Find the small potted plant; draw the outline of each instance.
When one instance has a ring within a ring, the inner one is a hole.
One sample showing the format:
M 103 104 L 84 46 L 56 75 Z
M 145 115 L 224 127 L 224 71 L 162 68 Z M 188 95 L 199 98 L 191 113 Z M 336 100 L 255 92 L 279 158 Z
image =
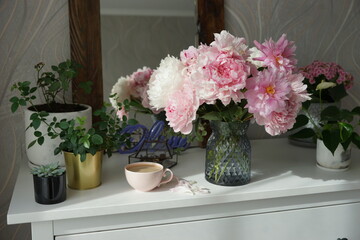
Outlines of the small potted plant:
M 333 62 L 324 62 L 316 60 L 310 64 L 299 69 L 299 71 L 305 78 L 303 82 L 307 85 L 307 92 L 310 93 L 311 100 L 305 101 L 303 105 L 306 111 L 301 113 L 308 115 L 313 119 L 305 126 L 308 128 L 314 128 L 313 121 L 316 125 L 320 120 L 320 114 L 322 110 L 329 106 L 334 106 L 341 107 L 341 100 L 348 95 L 347 91 L 352 88 L 354 80 L 352 75 L 344 70 L 340 65 Z M 291 135 L 290 140 L 291 142 L 299 145 L 316 146 L 316 140 L 309 138 L 296 138 Z M 318 91 L 320 87 L 323 91 Z
M 105 104 L 104 107 L 94 112 L 94 115 L 99 117 L 100 120 L 93 125 L 90 129 L 85 128 L 85 124 L 87 120 L 85 117 L 79 117 L 70 120 L 64 119 L 59 120 L 54 118 L 47 129 L 47 135 L 53 138 L 60 138 L 60 143 L 55 149 L 53 154 L 64 153 L 65 163 L 67 171 L 68 182 L 68 186 L 73 189 L 89 189 L 97 187 L 101 184 L 102 159 L 105 152 L 109 158 L 113 151 L 118 149 L 125 144 L 130 144 L 129 135 L 125 133 L 121 134 L 122 129 L 129 124 L 135 124 L 136 120 L 130 119 L 128 120 L 126 116 L 118 117 L 114 108 L 108 111 L 107 108 L 111 104 Z M 122 106 L 119 102 L 120 109 L 123 105 L 127 110 L 129 107 L 129 102 L 126 100 Z
M 342 109 L 335 106 L 330 106 L 321 111 L 319 123 L 314 121 L 309 114 L 305 115 L 299 115 L 297 118 L 297 122 L 294 128 L 305 126 L 308 122 L 312 122 L 314 128 L 305 128 L 294 134 L 295 137 L 300 138 L 310 138 L 315 139 L 317 143 L 316 156 L 318 166 L 322 168 L 344 170 L 348 168 L 350 163 L 350 145 L 353 144 L 358 148 L 360 148 L 360 137 L 356 131 L 356 127 L 360 125 L 360 122 L 357 118 L 357 123 L 354 118 L 360 116 L 360 107 L 355 107 L 350 111 L 346 109 Z
M 62 202 L 66 200 L 66 181 L 65 168 L 60 167 L 58 163 L 51 163 L 53 164 L 43 165 L 32 168 L 31 173 L 33 176 L 34 189 L 35 201 L 41 204 L 54 204 Z
M 66 94 L 71 85 L 71 81 L 77 74 L 77 69 L 81 66 L 74 62 L 67 60 L 56 66 L 51 66 L 52 71 L 48 72 L 43 71 L 45 64 L 39 63 L 35 65 L 36 75 L 36 84 L 34 87 L 30 81 L 18 82 L 13 85 L 11 89 L 19 94 L 10 98 L 11 106 L 11 110 L 14 114 L 21 106 L 25 107 L 24 114 L 25 126 L 27 130 L 25 134 L 25 141 L 27 148 L 26 150 L 30 167 L 34 166 L 45 165 L 51 162 L 59 162 L 60 166 L 64 166 L 64 161 L 62 155 L 54 158 L 53 153 L 54 147 L 59 144 L 58 140 L 55 140 L 46 135 L 46 131 L 48 124 L 54 117 L 58 119 L 66 118 L 71 119 L 80 116 L 86 116 L 88 120 L 88 129 L 91 125 L 91 119 L 92 111 L 89 105 L 66 103 Z M 92 82 L 86 82 L 78 86 L 86 92 L 90 92 Z M 38 96 L 46 103 L 38 103 Z

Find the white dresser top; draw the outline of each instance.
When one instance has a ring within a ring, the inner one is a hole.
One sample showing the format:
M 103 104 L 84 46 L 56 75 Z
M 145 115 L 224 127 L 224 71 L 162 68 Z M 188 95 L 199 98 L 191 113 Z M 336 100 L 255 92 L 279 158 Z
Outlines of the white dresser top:
M 353 149 L 351 166 L 349 170 L 344 172 L 330 172 L 317 168 L 315 164 L 315 149 L 299 147 L 289 144 L 287 139 L 269 139 L 252 141 L 252 178 L 250 183 L 244 186 L 232 187 L 217 186 L 207 182 L 204 177 L 205 155 L 205 150 L 197 148 L 187 150 L 179 156 L 178 163 L 172 170 L 177 177 L 197 181 L 197 185 L 210 189 L 211 193 L 191 195 L 182 193 L 176 193 L 168 191 L 177 183 L 174 181 L 151 192 L 139 192 L 132 189 L 126 181 L 123 168 L 128 161 L 127 155 L 114 154 L 110 159 L 105 159 L 103 163 L 103 170 L 102 185 L 97 188 L 83 191 L 67 189 L 67 201 L 53 205 L 42 205 L 35 202 L 34 198 L 32 177 L 24 159 L 21 167 L 8 212 L 8 224 L 14 224 L 31 222 L 55 220 L 128 213 L 156 210 L 198 206 L 204 205 L 229 203 L 309 195 L 327 193 L 340 193 L 345 195 L 350 192 L 360 192 L 360 153 L 358 149 Z

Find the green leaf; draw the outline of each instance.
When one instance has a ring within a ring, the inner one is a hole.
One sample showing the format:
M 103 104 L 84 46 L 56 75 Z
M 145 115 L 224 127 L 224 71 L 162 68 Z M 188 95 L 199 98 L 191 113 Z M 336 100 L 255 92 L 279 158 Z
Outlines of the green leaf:
M 352 141 L 357 147 L 358 148 L 360 149 L 360 136 L 356 133 L 354 132 L 352 137 Z
M 32 126 L 35 130 L 39 128 L 41 124 L 41 120 L 39 119 L 34 119 L 31 124 L 32 124 Z
M 331 152 L 334 156 L 334 153 L 336 149 L 340 142 L 341 142 L 339 129 L 336 129 L 332 130 L 324 130 L 322 133 L 323 140 L 324 144 Z
M 36 140 L 33 140 L 33 141 L 29 143 L 28 148 L 32 147 L 36 142 Z
M 38 137 L 42 136 L 42 133 L 39 131 L 35 131 L 34 134 L 37 138 Z
M 89 147 L 90 149 L 90 141 L 89 140 L 85 140 L 83 144 L 84 147 L 88 149 Z
M 80 153 L 80 161 L 83 162 L 86 160 L 86 153 Z
M 19 100 L 19 98 L 15 96 L 11 98 L 10 99 L 9 101 L 13 103 L 17 103 Z
M 354 129 L 353 130 L 353 126 L 351 124 L 343 122 L 339 122 L 340 134 L 341 142 L 344 142 L 348 140 L 352 134 Z
M 100 135 L 96 134 L 92 136 L 91 139 L 91 140 L 94 144 L 99 145 L 103 144 L 103 139 Z
M 16 112 L 19 106 L 20 105 L 16 102 L 15 102 L 11 105 L 11 109 L 12 113 Z
M 295 138 L 310 138 L 315 136 L 315 133 L 313 129 L 309 128 L 307 128 L 300 130 L 301 131 L 295 133 L 291 135 L 290 136 L 290 137 Z
M 63 121 L 59 123 L 59 127 L 64 130 L 68 129 L 69 127 L 69 123 L 65 121 Z
M 53 92 L 59 90 L 61 86 L 60 82 L 54 82 L 54 83 L 50 85 L 49 90 Z
M 93 82 L 89 81 L 85 82 L 81 82 L 79 85 L 80 88 L 84 90 L 83 91 L 87 94 L 91 93 L 92 89 Z
M 321 112 L 321 121 L 334 121 L 341 120 L 340 117 L 340 110 L 335 106 L 330 106 L 326 108 Z
M 127 125 L 134 125 L 138 124 L 138 121 L 135 119 L 129 119 L 127 123 L 129 124 Z
M 360 106 L 358 106 L 354 108 L 351 112 L 355 115 L 360 115 Z
M 19 102 L 20 105 L 22 106 L 26 106 L 26 101 L 24 99 L 20 99 Z
M 37 140 L 38 144 L 41 145 L 44 143 L 44 137 L 39 137 Z
M 222 117 L 220 113 L 218 112 L 209 112 L 205 114 L 201 117 L 207 120 L 211 120 L 220 121 L 222 120 Z
M 55 155 L 56 155 L 60 153 L 61 151 L 61 150 L 58 146 L 56 149 L 55 147 L 54 154 Z
M 335 85 L 337 86 L 328 89 L 329 94 L 334 100 L 334 101 L 338 102 L 339 101 L 346 96 L 347 96 L 347 94 L 346 90 L 344 86 L 344 84 L 339 84 L 341 85 Z
M 309 109 L 310 105 L 311 105 L 311 101 L 310 100 L 308 101 L 303 102 L 302 107 L 303 108 L 306 110 Z
M 308 125 L 309 120 L 307 116 L 303 115 L 299 115 L 296 117 L 296 121 L 292 129 L 292 130 L 295 129 L 305 126 L 307 123 Z

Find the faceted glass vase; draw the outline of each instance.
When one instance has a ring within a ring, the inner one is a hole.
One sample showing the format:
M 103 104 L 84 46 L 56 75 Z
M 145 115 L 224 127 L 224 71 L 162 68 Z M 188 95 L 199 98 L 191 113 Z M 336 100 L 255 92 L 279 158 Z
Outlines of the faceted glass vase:
M 246 134 L 249 125 L 249 121 L 243 122 L 232 122 L 210 121 L 210 125 L 212 130 L 212 133 L 208 140 L 206 148 L 205 179 L 209 182 L 217 185 L 228 186 L 237 186 L 246 184 L 250 182 L 251 172 L 251 147 L 250 142 Z

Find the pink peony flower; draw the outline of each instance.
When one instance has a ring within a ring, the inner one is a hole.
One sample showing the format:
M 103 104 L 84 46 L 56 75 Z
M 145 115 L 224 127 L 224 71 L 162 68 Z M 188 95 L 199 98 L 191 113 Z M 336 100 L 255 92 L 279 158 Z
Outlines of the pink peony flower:
M 277 71 L 274 69 L 268 69 L 258 73 L 258 76 L 249 79 L 247 86 L 247 90 L 245 94 L 248 104 L 244 107 L 248 107 L 248 111 L 253 114 L 257 124 L 265 126 L 265 130 L 271 135 L 277 135 L 285 132 L 292 127 L 295 122 L 296 117 L 301 108 L 302 102 L 311 99 L 306 91 L 307 86 L 302 83 L 304 77 L 300 74 L 294 74 Z
M 186 82 L 182 88 L 172 94 L 168 99 L 167 105 L 165 109 L 166 113 L 166 119 L 169 123 L 170 127 L 172 127 L 175 132 L 180 132 L 184 134 L 189 134 L 192 130 L 193 124 L 192 126 L 192 121 L 196 119 L 196 113 L 198 109 L 199 105 L 199 100 L 196 94 L 196 92 L 193 86 L 190 82 Z
M 180 59 L 182 63 L 186 66 L 188 66 L 192 64 L 197 61 L 196 60 L 198 55 L 198 51 L 196 47 L 190 46 L 189 48 L 180 52 Z
M 285 107 L 281 110 L 283 111 L 275 111 L 270 114 L 266 117 L 265 117 L 258 115 L 254 115 L 256 122 L 260 125 L 264 125 L 265 127 L 266 132 L 273 136 L 278 135 L 282 133 L 284 133 L 289 129 L 291 129 L 296 121 L 296 119 L 297 115 L 301 108 L 301 102 L 298 102 L 291 99 L 288 99 L 290 100 L 285 102 Z
M 249 57 L 249 53 L 247 49 L 248 47 L 246 44 L 246 40 L 243 38 L 236 37 L 232 35 L 228 32 L 224 30 L 220 32 L 220 34 L 216 33 L 214 34 L 215 38 L 215 40 L 209 45 L 215 47 L 220 51 L 223 52 L 228 52 L 235 55 L 241 56 L 245 60 Z
M 203 47 L 199 53 L 196 63 L 189 68 L 191 78 L 195 83 L 200 101 L 210 104 L 213 104 L 216 99 L 218 99 L 222 101 L 224 105 L 230 104 L 231 99 L 238 103 L 242 98 L 241 89 L 245 88 L 247 79 L 250 74 L 251 69 L 248 63 L 240 57 L 229 52 L 227 53 L 221 52 L 218 48 L 210 47 L 205 48 Z
M 281 71 L 292 71 L 295 67 L 297 61 L 294 57 L 295 55 L 294 53 L 296 49 L 294 42 L 290 42 L 286 39 L 286 35 L 284 33 L 276 43 L 270 38 L 270 40 L 266 40 L 262 45 L 256 41 L 253 42 L 261 52 L 263 56 L 252 59 L 258 61 L 263 61 L 264 65 L 270 68 L 275 68 Z
M 285 101 L 287 101 L 290 93 L 292 91 L 290 83 L 288 80 L 288 75 L 284 72 L 277 71 L 273 69 L 266 69 L 260 73 L 255 77 L 250 78 L 247 82 L 246 88 L 245 97 L 248 101 L 247 107 L 248 107 L 250 113 L 255 113 L 264 117 L 268 116 L 270 114 L 275 111 L 281 111 L 285 109 L 286 105 Z
M 153 70 L 147 67 L 143 67 L 142 69 L 138 69 L 137 71 L 132 74 L 128 80 L 129 82 L 130 92 L 131 96 L 135 97 L 136 98 L 141 98 L 141 97 L 143 93 L 153 72 Z

